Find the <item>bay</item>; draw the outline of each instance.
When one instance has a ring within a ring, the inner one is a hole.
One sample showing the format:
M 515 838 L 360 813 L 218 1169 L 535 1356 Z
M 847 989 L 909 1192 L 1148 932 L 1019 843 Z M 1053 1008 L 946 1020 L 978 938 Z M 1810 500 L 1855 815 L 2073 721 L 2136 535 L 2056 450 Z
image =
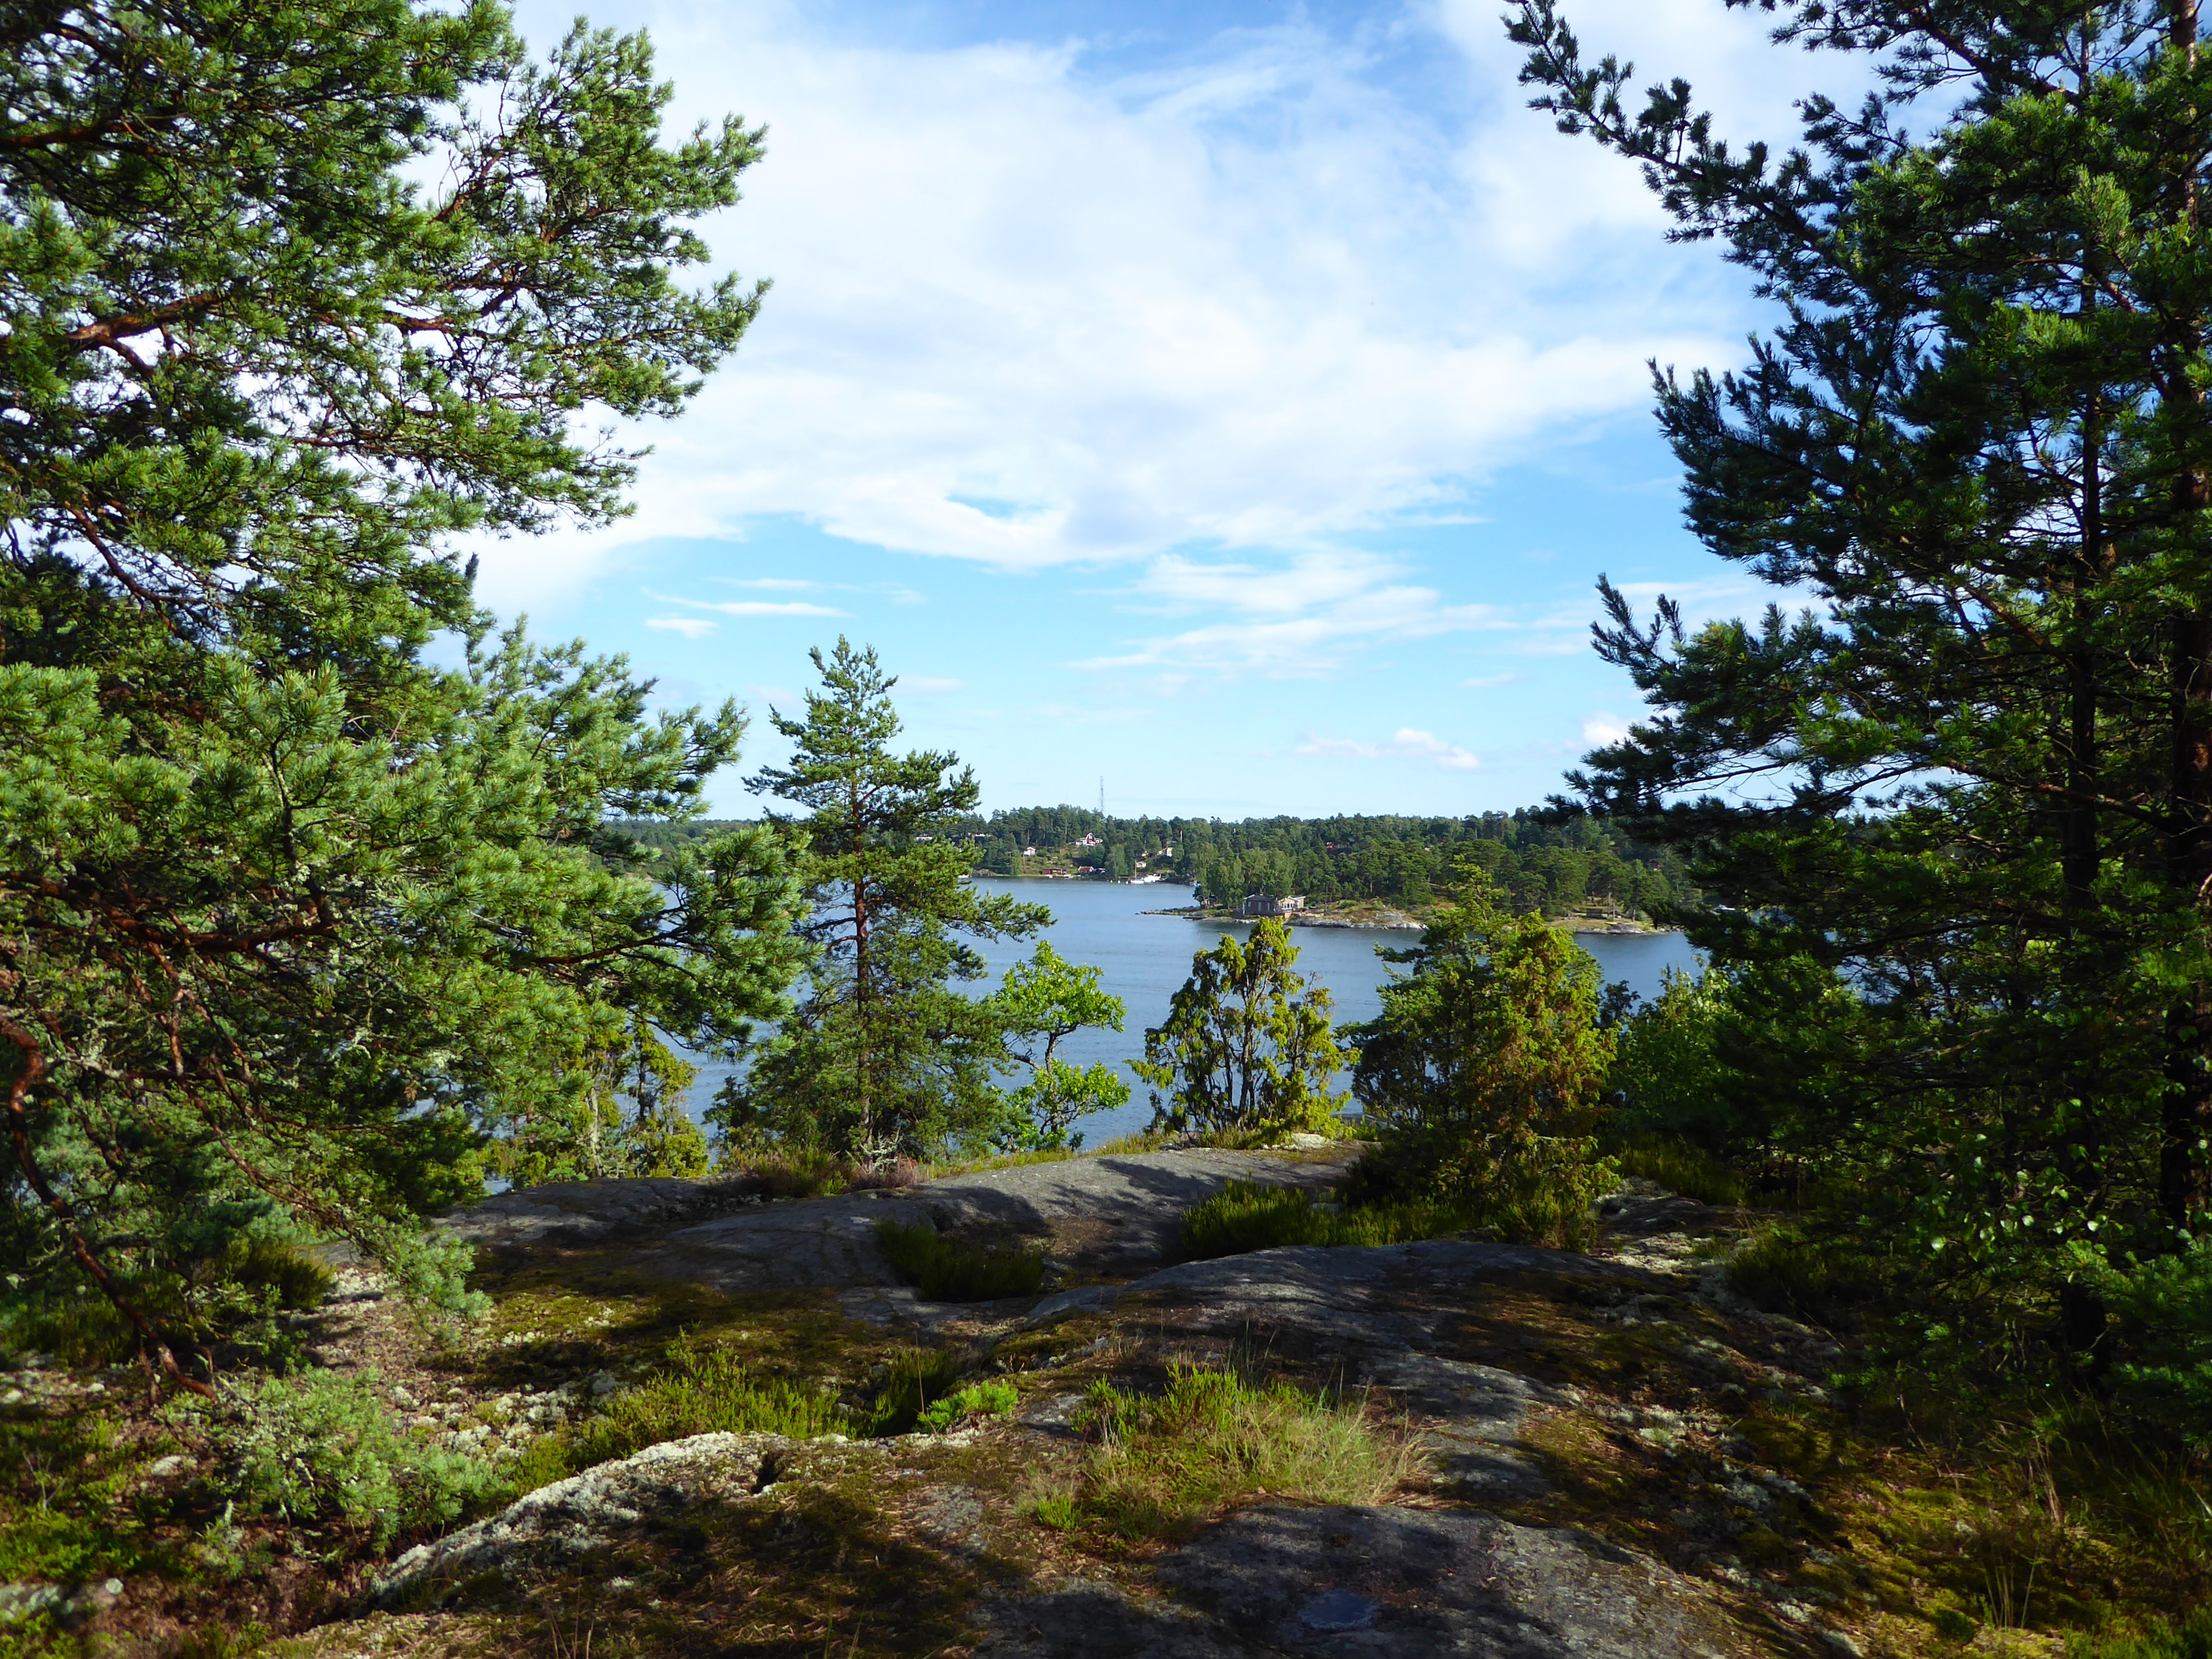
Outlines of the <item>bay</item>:
M 1189 903 L 1189 889 L 1179 885 L 978 878 L 976 885 L 1048 905 L 1055 920 L 1044 934 L 1065 958 L 1099 968 L 1103 988 L 1125 1001 L 1127 1016 L 1124 1031 L 1081 1031 L 1061 1042 L 1060 1054 L 1079 1067 L 1102 1061 L 1116 1066 L 1133 1089 L 1127 1107 L 1085 1120 L 1080 1127 L 1089 1146 L 1145 1127 L 1152 1115 L 1146 1087 L 1129 1069 L 1128 1060 L 1141 1054 L 1144 1030 L 1164 1019 L 1173 995 L 1188 975 L 1194 953 L 1212 947 L 1224 933 L 1242 937 L 1249 924 L 1199 922 L 1188 917 L 1149 914 Z M 1339 1024 L 1364 1020 L 1380 1012 L 1379 989 L 1389 971 L 1376 948 L 1405 949 L 1419 938 L 1411 930 L 1292 927 L 1299 971 L 1331 990 Z M 1681 933 L 1664 933 L 1635 935 L 1580 934 L 1577 939 L 1596 960 L 1605 981 L 1624 981 L 1641 997 L 1655 996 L 1668 968 L 1695 971 L 1695 953 Z M 992 971 L 975 988 L 985 991 L 1034 948 L 1030 941 L 986 941 L 979 946 Z M 731 1068 L 707 1060 L 687 1103 L 695 1118 L 705 1109 Z

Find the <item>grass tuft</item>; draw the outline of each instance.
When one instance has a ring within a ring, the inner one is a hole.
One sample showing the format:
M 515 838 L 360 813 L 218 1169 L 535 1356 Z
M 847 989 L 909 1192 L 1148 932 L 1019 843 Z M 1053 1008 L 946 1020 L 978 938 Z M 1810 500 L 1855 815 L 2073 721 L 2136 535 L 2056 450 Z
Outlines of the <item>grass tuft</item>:
M 877 1237 L 895 1270 L 927 1300 L 938 1302 L 979 1302 L 1036 1294 L 1042 1285 L 1042 1260 L 1038 1255 L 1017 1249 L 990 1249 L 943 1237 L 927 1224 L 902 1224 L 887 1218 L 877 1224 Z
M 913 1431 L 927 1410 L 957 1392 L 959 1371 L 957 1357 L 945 1351 L 909 1347 L 896 1356 L 882 1372 L 877 1400 L 866 1425 L 867 1433 L 881 1436 Z
M 970 1419 L 1010 1415 L 1018 1404 L 1018 1394 L 1012 1385 L 1003 1381 L 993 1380 L 966 1387 L 942 1398 L 921 1411 L 916 1419 L 915 1427 L 923 1432 L 941 1433 Z
M 1063 1531 L 1087 1522 L 1125 1540 L 1180 1537 L 1208 1516 L 1259 1496 L 1322 1503 L 1370 1504 L 1384 1501 L 1412 1474 L 1415 1455 L 1407 1441 L 1373 1420 L 1364 1399 L 1306 1393 L 1285 1382 L 1259 1383 L 1233 1370 L 1182 1365 L 1171 1370 L 1166 1391 L 1157 1397 L 1134 1394 L 1103 1382 L 1092 1385 L 1082 1418 L 1096 1444 L 1069 1488 L 1034 1496 L 1024 1509 L 1040 1524 Z

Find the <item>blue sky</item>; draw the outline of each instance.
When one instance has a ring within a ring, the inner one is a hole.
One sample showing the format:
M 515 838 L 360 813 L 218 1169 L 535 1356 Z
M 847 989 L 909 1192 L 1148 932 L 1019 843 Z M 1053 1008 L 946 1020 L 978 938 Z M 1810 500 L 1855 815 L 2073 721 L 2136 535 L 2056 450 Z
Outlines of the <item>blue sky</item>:
M 1705 246 L 1673 246 L 1633 170 L 1527 110 L 1493 0 L 1410 5 L 841 3 L 701 3 L 595 5 L 592 21 L 652 33 L 681 126 L 732 110 L 769 125 L 768 159 L 747 177 L 746 200 L 704 227 L 720 268 L 775 281 L 756 328 L 683 419 L 624 434 L 651 445 L 629 520 L 483 549 L 483 597 L 550 636 L 579 635 L 659 677 L 662 700 L 796 706 L 810 647 L 848 633 L 899 673 L 909 738 L 972 762 L 990 807 L 1096 799 L 1119 813 L 1468 812 L 1539 802 L 1583 750 L 1636 714 L 1634 690 L 1588 649 L 1597 574 L 1707 616 L 1763 605 L 1756 586 L 1704 553 L 1681 528 L 1674 465 L 1651 428 L 1646 364 L 1732 366 L 1759 319 L 1744 278 Z M 1787 137 L 1790 100 L 1822 65 L 1765 43 L 1758 21 L 1705 0 L 1566 6 L 1587 46 L 1692 79 L 1735 135 Z M 559 35 L 574 8 L 523 3 L 520 21 L 536 44 Z M 718 811 L 755 811 L 733 772 L 714 795 Z M 778 750 L 761 718 L 743 769 Z

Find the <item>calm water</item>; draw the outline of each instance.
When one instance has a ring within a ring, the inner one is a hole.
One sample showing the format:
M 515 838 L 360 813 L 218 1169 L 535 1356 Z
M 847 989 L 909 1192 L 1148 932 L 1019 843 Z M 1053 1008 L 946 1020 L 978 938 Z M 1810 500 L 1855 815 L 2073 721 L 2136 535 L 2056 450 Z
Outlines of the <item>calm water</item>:
M 1045 933 L 1063 957 L 1100 968 L 1103 988 L 1125 1002 L 1128 1015 L 1124 1031 L 1082 1031 L 1063 1041 L 1059 1053 L 1078 1066 L 1102 1060 L 1117 1065 L 1133 1090 L 1131 1102 L 1122 1110 L 1084 1120 L 1081 1127 L 1089 1146 L 1141 1128 L 1151 1120 L 1146 1086 L 1127 1069 L 1127 1059 L 1142 1052 L 1143 1031 L 1164 1018 L 1173 994 L 1187 978 L 1194 952 L 1211 947 L 1224 931 L 1242 935 L 1245 926 L 1143 913 L 1188 903 L 1188 888 L 1163 884 L 1138 886 L 1098 882 L 981 878 L 978 884 L 1046 903 L 1055 919 Z M 1293 927 L 1298 970 L 1332 991 L 1340 1023 L 1370 1018 L 1381 1010 L 1378 990 L 1389 966 L 1376 957 L 1376 946 L 1405 949 L 1419 937 L 1411 931 Z M 1665 969 L 1694 969 L 1694 953 L 1680 934 L 1581 935 L 1578 941 L 1597 961 L 1606 981 L 1626 981 L 1640 996 L 1656 995 Z M 1024 941 L 986 943 L 981 947 L 993 970 L 985 988 L 1034 947 Z M 695 1115 L 708 1104 L 729 1067 L 711 1061 L 703 1066 L 690 1102 Z

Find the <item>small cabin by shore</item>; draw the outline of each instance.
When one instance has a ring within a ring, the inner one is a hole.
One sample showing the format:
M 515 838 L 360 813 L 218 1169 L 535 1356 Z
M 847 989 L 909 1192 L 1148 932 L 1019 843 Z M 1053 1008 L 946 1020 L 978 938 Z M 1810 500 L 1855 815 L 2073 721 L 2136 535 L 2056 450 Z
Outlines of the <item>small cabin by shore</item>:
M 1279 897 L 1262 894 L 1253 894 L 1244 896 L 1238 914 L 1247 917 L 1280 917 L 1291 915 L 1306 908 L 1304 895 L 1288 895 Z

